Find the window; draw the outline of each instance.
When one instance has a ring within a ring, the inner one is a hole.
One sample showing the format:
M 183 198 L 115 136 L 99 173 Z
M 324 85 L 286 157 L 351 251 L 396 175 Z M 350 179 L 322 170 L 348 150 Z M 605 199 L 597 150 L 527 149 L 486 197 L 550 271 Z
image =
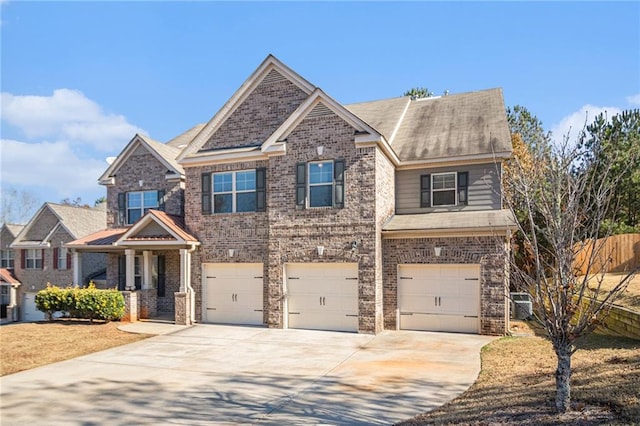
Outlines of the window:
M 118 194 L 119 222 L 122 225 L 129 225 L 134 223 L 144 215 L 150 209 L 164 210 L 164 199 L 165 191 L 161 190 L 151 190 L 149 191 L 136 191 Z
M 0 304 L 5 306 L 10 304 L 10 286 L 5 284 L 1 284 L 3 285 L 0 285 Z
M 266 210 L 266 168 L 231 172 L 214 173 L 202 175 L 202 214 L 245 212 L 258 212 Z
M 299 208 L 334 207 L 339 208 L 344 207 L 344 174 L 345 164 L 343 160 L 337 160 L 335 161 L 322 161 L 306 163 L 298 163 L 296 173 L 296 203 Z
M 54 260 L 56 267 L 56 269 L 65 270 L 63 269 L 68 269 L 68 264 L 69 260 L 68 255 L 68 249 L 60 247 L 61 248 L 55 248 L 54 250 L 55 256 L 54 254 L 55 259 Z
M 432 206 L 449 206 L 456 205 L 456 173 L 440 173 L 432 175 L 432 185 L 431 189 L 432 193 Z
M 309 163 L 308 172 L 309 173 L 308 180 L 309 207 L 333 207 L 333 161 L 324 161 L 320 162 Z
M 2 250 L 0 253 L 1 265 L 0 267 L 5 268 L 11 269 L 14 268 L 14 254 L 13 250 Z
M 25 269 L 43 269 L 43 264 L 42 249 L 27 249 L 24 251 L 26 256 L 25 259 Z
M 437 173 L 429 175 L 420 175 L 420 207 L 459 206 L 463 206 L 468 204 L 468 172 L 449 172 L 445 173 Z

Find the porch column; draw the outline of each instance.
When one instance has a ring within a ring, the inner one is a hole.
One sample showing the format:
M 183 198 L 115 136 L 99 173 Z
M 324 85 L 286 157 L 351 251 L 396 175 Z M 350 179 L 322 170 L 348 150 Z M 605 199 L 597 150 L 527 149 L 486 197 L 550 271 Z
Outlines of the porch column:
M 135 290 L 135 250 L 131 249 L 125 249 L 126 263 L 126 272 L 125 289 L 131 291 Z
M 188 249 L 180 249 L 180 292 L 185 294 L 188 290 L 187 284 L 188 284 L 190 276 L 190 258 L 191 256 Z
M 11 285 L 10 290 L 10 305 L 8 306 L 12 306 L 12 307 L 17 305 L 17 291 L 18 285 Z
M 19 321 L 18 314 L 19 313 L 17 308 L 18 304 L 17 290 L 20 284 L 12 285 L 10 291 L 10 304 L 7 314 L 9 320 L 14 321 Z M 9 315 L 9 309 L 11 313 Z
M 150 289 L 152 282 L 152 252 L 145 250 L 143 253 L 143 274 L 142 289 Z
M 73 252 L 73 284 L 80 286 L 82 285 L 82 254 L 75 249 Z

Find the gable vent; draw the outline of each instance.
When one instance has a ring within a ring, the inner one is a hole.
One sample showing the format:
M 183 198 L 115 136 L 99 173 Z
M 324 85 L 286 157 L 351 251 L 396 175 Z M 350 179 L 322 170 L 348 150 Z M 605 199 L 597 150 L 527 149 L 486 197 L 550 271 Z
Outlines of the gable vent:
M 286 78 L 281 74 L 275 70 L 271 70 L 265 77 L 262 82 L 264 84 L 273 84 L 282 82 L 286 80 Z
M 308 118 L 312 118 L 324 116 L 333 114 L 332 110 L 330 110 L 327 106 L 322 103 L 318 103 L 307 115 Z

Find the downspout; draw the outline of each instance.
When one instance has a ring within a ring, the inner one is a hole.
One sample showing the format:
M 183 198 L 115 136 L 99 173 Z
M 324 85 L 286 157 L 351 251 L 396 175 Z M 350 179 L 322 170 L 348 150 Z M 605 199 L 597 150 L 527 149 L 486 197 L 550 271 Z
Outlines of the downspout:
M 196 247 L 196 243 L 191 243 L 190 248 L 187 252 L 189 255 L 189 267 L 187 270 L 187 274 L 186 285 L 188 290 L 190 294 L 190 299 L 191 301 L 190 306 L 190 316 L 192 325 L 195 321 L 195 293 L 193 288 L 191 284 L 191 253 L 195 252 Z

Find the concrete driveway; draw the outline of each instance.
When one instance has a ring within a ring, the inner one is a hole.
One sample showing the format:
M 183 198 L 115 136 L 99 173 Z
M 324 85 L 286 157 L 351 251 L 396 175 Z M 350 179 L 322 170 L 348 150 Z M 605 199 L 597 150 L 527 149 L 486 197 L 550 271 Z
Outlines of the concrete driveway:
M 376 336 L 345 333 L 299 330 L 284 330 L 214 325 L 198 325 L 184 330 L 1 378 L 0 424 L 8 425 L 184 424 L 392 424 L 441 405 L 464 391 L 474 382 L 480 367 L 479 349 L 494 338 L 473 335 L 401 331 L 385 332 Z

